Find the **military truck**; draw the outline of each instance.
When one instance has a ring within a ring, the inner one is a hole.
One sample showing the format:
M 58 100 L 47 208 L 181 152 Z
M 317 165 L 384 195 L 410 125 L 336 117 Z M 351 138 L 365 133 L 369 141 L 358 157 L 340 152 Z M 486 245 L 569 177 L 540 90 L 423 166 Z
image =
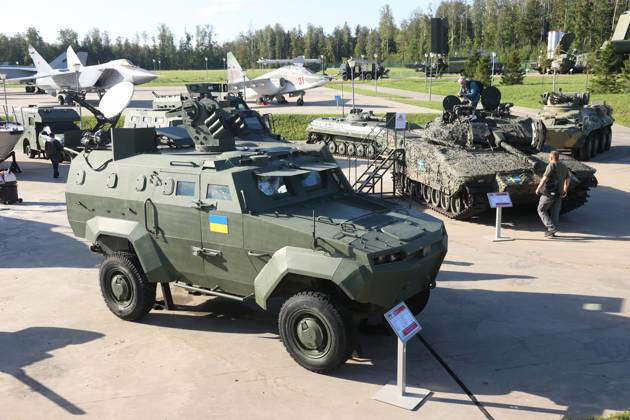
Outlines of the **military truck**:
M 82 132 L 78 125 L 80 120 L 80 116 L 76 109 L 71 107 L 51 106 L 30 106 L 17 109 L 16 114 L 17 121 L 23 126 L 24 130 L 21 140 L 23 153 L 30 158 L 47 158 L 45 152 L 45 146 L 46 138 L 53 135 L 62 142 L 65 148 L 78 149 L 81 147 L 80 141 L 82 137 Z M 70 160 L 72 155 L 69 153 L 64 154 L 64 160 Z
M 256 116 L 239 97 L 221 100 L 213 95 L 210 84 L 187 85 L 192 97 L 185 99 L 179 112 L 184 124 L 169 131 L 186 131 L 194 146 L 163 146 L 155 140 L 155 128 L 112 128 L 109 136 L 94 138 L 70 167 L 66 193 L 68 219 L 74 234 L 92 243 L 91 250 L 104 255 L 99 274 L 100 290 L 109 309 L 123 320 L 138 321 L 154 307 L 158 282 L 168 305 L 171 284 L 193 292 L 241 302 L 251 302 L 266 310 L 277 297 L 282 303 L 278 320 L 279 333 L 288 352 L 301 366 L 316 372 L 330 371 L 346 361 L 354 349 L 353 328 L 358 320 L 372 314 L 380 314 L 398 302 L 405 300 L 416 314 L 425 306 L 447 249 L 447 236 L 443 223 L 434 217 L 355 193 L 326 147 L 286 141 L 252 134 L 258 123 L 247 120 Z M 251 111 L 250 117 L 243 118 L 242 110 Z
M 383 64 L 377 62 L 362 60 L 357 60 L 355 63 L 353 68 L 347 63 L 343 63 L 340 67 L 338 75 L 345 81 L 355 79 L 367 80 L 380 79 L 388 76 L 389 69 L 384 67 Z
M 554 148 L 571 152 L 576 159 L 587 161 L 599 153 L 609 150 L 612 143 L 612 127 L 614 120 L 611 107 L 604 103 L 589 106 L 590 96 L 588 92 L 578 93 L 546 92 L 541 95 L 541 102 L 545 107 L 539 114 L 546 130 L 546 143 Z

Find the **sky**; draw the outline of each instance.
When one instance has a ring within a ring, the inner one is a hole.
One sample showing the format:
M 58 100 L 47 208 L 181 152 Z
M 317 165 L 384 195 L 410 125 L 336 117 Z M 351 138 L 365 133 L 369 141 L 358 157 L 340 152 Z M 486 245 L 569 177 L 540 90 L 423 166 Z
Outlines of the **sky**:
M 390 4 L 397 22 L 410 16 L 415 9 L 428 9 L 431 4 L 436 5 L 439 1 L 421 0 L 349 0 L 323 0 L 317 1 L 295 0 L 155 0 L 101 0 L 93 2 L 86 0 L 66 0 L 62 2 L 46 0 L 31 0 L 28 7 L 3 7 L 0 32 L 7 34 L 23 32 L 30 26 L 37 27 L 46 42 L 57 42 L 57 31 L 61 28 L 71 28 L 78 32 L 80 40 L 94 26 L 108 31 L 112 40 L 119 36 L 132 38 L 134 34 L 146 31 L 150 38 L 156 32 L 157 24 L 166 23 L 178 38 L 187 30 L 192 34 L 196 25 L 211 24 L 214 28 L 217 41 L 223 42 L 235 39 L 240 32 L 246 32 L 249 28 L 258 29 L 270 24 L 280 23 L 286 30 L 300 24 L 304 31 L 308 23 L 323 27 L 327 34 L 335 27 L 346 22 L 353 28 L 359 24 L 371 27 L 378 26 L 380 8 L 386 3 Z

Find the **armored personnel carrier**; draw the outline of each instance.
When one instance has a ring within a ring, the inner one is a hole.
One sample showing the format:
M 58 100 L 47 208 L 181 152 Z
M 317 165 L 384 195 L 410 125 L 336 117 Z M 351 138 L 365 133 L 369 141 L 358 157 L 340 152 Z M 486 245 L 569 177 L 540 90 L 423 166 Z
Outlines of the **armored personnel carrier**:
M 544 128 L 539 120 L 513 116 L 510 112 L 511 104 L 500 104 L 500 93 L 493 87 L 484 90 L 481 100 L 484 110 L 473 110 L 469 105 L 461 105 L 457 97 L 451 96 L 444 98 L 444 114 L 418 133 L 418 137 L 406 139 L 404 147 L 405 164 L 395 166 L 400 169 L 396 175 L 410 197 L 451 218 L 465 219 L 486 211 L 489 207 L 486 194 L 490 192 L 509 192 L 515 207 L 536 203 L 538 199 L 535 191 L 547 165 L 549 148 L 544 145 Z M 595 170 L 568 156 L 562 156 L 561 160 L 570 170 L 571 183 L 569 192 L 563 203 L 562 210 L 566 212 L 581 206 L 587 201 L 589 189 L 597 185 Z
M 338 156 L 351 156 L 370 159 L 376 157 L 386 146 L 388 142 L 392 142 L 395 136 L 394 130 L 395 126 L 395 113 L 388 113 L 385 118 L 375 116 L 372 111 L 366 112 L 359 108 L 351 109 L 347 117 L 324 117 L 313 120 L 307 127 L 308 136 L 307 143 L 322 143 L 326 145 L 331 154 Z M 412 123 L 409 128 L 414 129 L 421 127 Z
M 416 314 L 424 307 L 447 249 L 447 236 L 441 220 L 355 193 L 327 149 L 320 145 L 294 144 L 263 133 L 263 120 L 238 97 L 223 101 L 213 95 L 212 84 L 188 85 L 190 94 L 178 111 L 184 123 L 170 131 L 186 131 L 193 145 L 156 143 L 156 128 L 111 129 L 109 134 L 89 137 L 85 150 L 71 162 L 66 192 L 68 220 L 75 235 L 90 242 L 92 250 L 104 256 L 98 279 L 106 305 L 116 316 L 129 321 L 141 320 L 155 305 L 157 283 L 161 284 L 167 304 L 170 299 L 169 283 L 193 292 L 244 302 L 251 301 L 266 310 L 274 297 L 283 299 L 278 321 L 279 333 L 288 352 L 301 366 L 314 371 L 328 371 L 344 363 L 354 348 L 352 329 L 358 319 L 385 311 L 396 303 L 405 300 Z
M 614 121 L 611 107 L 605 104 L 589 105 L 590 96 L 588 92 L 578 93 L 546 92 L 541 95 L 541 102 L 545 108 L 538 114 L 545 126 L 546 132 L 546 143 L 553 148 L 564 150 L 570 150 L 573 156 L 580 160 L 587 161 L 599 153 L 609 150 L 612 142 L 612 125 Z
M 62 142 L 65 148 L 74 149 L 80 147 L 80 141 L 82 137 L 82 132 L 78 124 L 80 120 L 80 116 L 76 109 L 72 107 L 56 106 L 30 106 L 17 109 L 16 114 L 17 121 L 22 125 L 24 129 L 21 140 L 23 153 L 30 158 L 46 158 L 45 151 L 45 145 L 47 137 L 53 135 Z M 66 154 L 63 160 L 70 160 L 70 155 Z

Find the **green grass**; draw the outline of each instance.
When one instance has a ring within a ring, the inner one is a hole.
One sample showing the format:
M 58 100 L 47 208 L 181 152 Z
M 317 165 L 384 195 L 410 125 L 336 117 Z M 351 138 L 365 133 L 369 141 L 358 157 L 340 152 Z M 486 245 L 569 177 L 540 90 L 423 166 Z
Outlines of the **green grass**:
M 621 412 L 608 416 L 600 416 L 588 417 L 583 420 L 630 420 L 630 411 L 623 411 L 625 412 Z
M 312 120 L 322 117 L 339 117 L 341 114 L 276 114 L 272 116 L 274 132 L 289 140 L 299 140 L 303 141 L 307 139 L 307 135 L 306 128 Z M 414 113 L 406 115 L 409 123 L 424 124 L 435 119 L 435 114 Z

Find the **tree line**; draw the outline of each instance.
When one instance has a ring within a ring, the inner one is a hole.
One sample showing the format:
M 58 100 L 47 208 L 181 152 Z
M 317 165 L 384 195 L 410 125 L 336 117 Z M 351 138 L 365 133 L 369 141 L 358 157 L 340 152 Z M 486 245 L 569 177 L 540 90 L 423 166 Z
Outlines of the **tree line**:
M 381 7 L 379 23 L 373 27 L 358 25 L 352 29 L 346 22 L 326 34 L 323 27 L 309 24 L 288 29 L 279 24 L 240 33 L 233 41 L 218 43 L 212 25 L 201 25 L 177 38 L 168 25 L 160 24 L 153 35 L 145 33 L 137 34 L 130 39 L 121 37 L 112 38 L 108 31 L 94 28 L 79 39 L 79 34 L 71 29 L 60 29 L 54 42 L 45 41 L 33 26 L 22 33 L 9 36 L 0 33 L 0 62 L 30 64 L 27 45 L 33 45 L 46 59 L 51 60 L 70 45 L 77 50 L 88 52 L 91 64 L 118 58 L 126 58 L 146 69 L 198 69 L 223 67 L 226 53 L 232 51 L 244 67 L 256 67 L 258 58 L 289 58 L 301 55 L 311 58 L 323 56 L 327 64 L 337 64 L 350 57 L 377 58 L 389 65 L 420 62 L 430 49 L 430 17 L 447 17 L 449 24 L 448 39 L 451 55 L 468 56 L 472 50 L 496 51 L 501 57 L 516 49 L 522 59 L 535 59 L 545 48 L 548 30 L 561 30 L 574 33 L 576 37 L 572 47 L 581 52 L 593 52 L 610 38 L 619 15 L 630 7 L 630 0 L 444 0 L 433 10 L 417 10 L 397 24 L 392 8 L 387 4 Z

